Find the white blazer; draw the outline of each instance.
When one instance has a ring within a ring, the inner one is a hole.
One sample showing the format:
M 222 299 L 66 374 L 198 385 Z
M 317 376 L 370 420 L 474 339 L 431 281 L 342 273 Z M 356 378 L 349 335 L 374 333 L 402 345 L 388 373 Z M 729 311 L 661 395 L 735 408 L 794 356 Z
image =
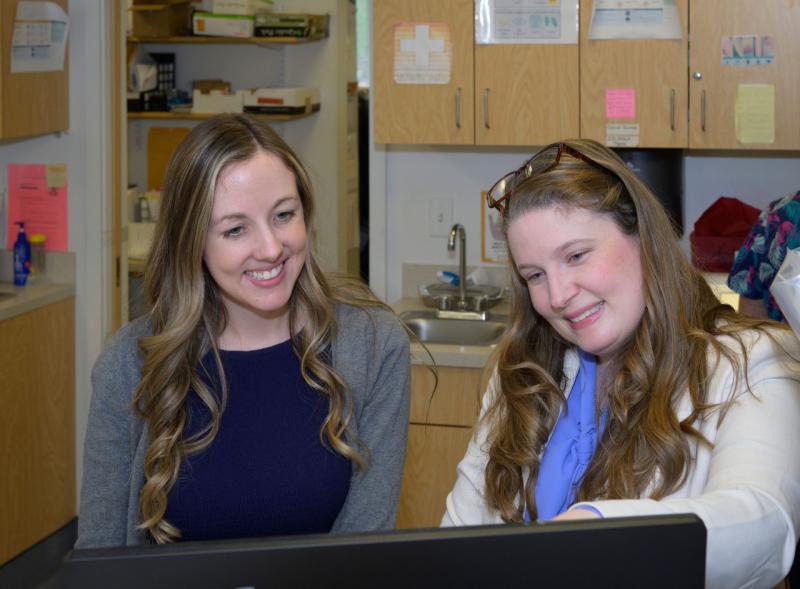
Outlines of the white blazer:
M 716 403 L 736 399 L 721 421 L 719 412 L 714 412 L 694 425 L 713 445 L 700 444 L 692 437 L 689 442 L 694 459 L 689 466 L 685 483 L 672 494 L 658 501 L 645 498 L 586 502 L 607 517 L 695 512 L 707 526 L 706 587 L 719 589 L 772 587 L 786 575 L 792 563 L 800 524 L 800 362 L 800 342 L 789 332 L 776 332 L 775 336 L 791 357 L 758 332 L 745 332 L 744 340 L 748 346 L 748 379 L 752 395 L 744 380 L 733 390 L 733 367 L 722 358 L 714 373 L 709 392 L 709 402 Z M 464 458 L 458 465 L 456 484 L 447 498 L 442 526 L 478 525 L 503 522 L 497 512 L 489 511 L 484 499 L 487 425 L 481 418 Z M 566 392 L 570 391 L 578 366 L 577 354 L 570 350 L 565 358 Z M 677 406 L 677 417 L 682 420 L 692 412 L 688 392 Z M 482 418 L 496 394 L 493 378 L 483 399 Z M 719 340 L 737 350 L 735 341 L 726 337 Z M 714 366 L 713 352 L 708 361 Z

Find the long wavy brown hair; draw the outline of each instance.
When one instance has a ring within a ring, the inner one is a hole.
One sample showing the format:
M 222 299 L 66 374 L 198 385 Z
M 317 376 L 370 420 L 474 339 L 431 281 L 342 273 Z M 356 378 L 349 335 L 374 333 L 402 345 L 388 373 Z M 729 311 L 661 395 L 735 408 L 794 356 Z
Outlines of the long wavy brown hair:
M 134 408 L 146 422 L 150 444 L 144 460 L 144 483 L 138 499 L 143 520 L 140 526 L 159 544 L 180 538 L 180 531 L 164 518 L 168 496 L 176 481 L 183 458 L 206 448 L 217 434 L 227 397 L 224 373 L 216 343 L 228 320 L 219 289 L 204 265 L 203 254 L 218 179 L 227 166 L 250 159 L 259 149 L 279 157 L 294 174 L 308 235 L 313 238 L 315 205 L 312 187 L 307 171 L 289 146 L 266 124 L 246 115 L 215 115 L 194 128 L 177 147 L 166 172 L 160 214 L 145 271 L 144 286 L 150 309 L 151 334 L 138 342 L 144 357 L 141 379 L 135 391 Z M 332 276 L 330 281 L 321 270 L 312 247 L 308 247 L 303 267 L 290 297 L 289 328 L 294 349 L 301 361 L 302 378 L 329 401 L 329 410 L 320 433 L 321 441 L 363 469 L 369 454 L 356 440 L 347 440 L 348 424 L 351 418 L 351 393 L 348 386 L 328 362 L 325 354 L 336 333 L 335 303 L 340 302 L 362 306 L 385 306 L 358 280 Z M 209 410 L 211 421 L 191 438 L 184 435 L 189 394 L 193 389 Z M 202 357 L 212 352 L 222 389 L 211 391 L 198 371 Z M 297 324 L 303 317 L 306 322 L 302 327 Z
M 645 311 L 628 347 L 616 361 L 613 377 L 598 394 L 598 416 L 602 407 L 608 410 L 608 421 L 577 495 L 577 500 L 636 498 L 646 493 L 653 499 L 663 498 L 684 483 L 691 457 L 689 438 L 708 443 L 691 424 L 714 408 L 724 413 L 724 407 L 709 405 L 708 385 L 713 369 L 709 369 L 708 351 L 732 364 L 736 378 L 746 377 L 747 352 L 741 331 L 778 326 L 775 322 L 757 320 L 738 315 L 731 307 L 720 303 L 701 274 L 689 264 L 679 245 L 676 229 L 659 201 L 612 150 L 588 139 L 562 142 L 591 161 L 572 156 L 563 147 L 560 160 L 554 165 L 559 144 L 548 146 L 535 155 L 531 169 L 543 171 L 519 178 L 512 190 L 504 217 L 504 227 L 530 210 L 552 207 L 577 207 L 610 217 L 624 234 L 639 239 L 645 301 Z M 535 487 L 543 450 L 565 404 L 564 355 L 571 346 L 533 308 L 526 284 L 509 256 L 512 274 L 510 325 L 495 354 L 497 396 L 484 417 L 488 430 L 489 455 L 485 475 L 487 504 L 507 522 L 521 521 L 525 506 L 536 519 Z M 674 407 L 687 390 L 692 406 L 692 414 L 680 421 Z M 733 350 L 717 340 L 719 335 L 731 336 L 736 343 Z

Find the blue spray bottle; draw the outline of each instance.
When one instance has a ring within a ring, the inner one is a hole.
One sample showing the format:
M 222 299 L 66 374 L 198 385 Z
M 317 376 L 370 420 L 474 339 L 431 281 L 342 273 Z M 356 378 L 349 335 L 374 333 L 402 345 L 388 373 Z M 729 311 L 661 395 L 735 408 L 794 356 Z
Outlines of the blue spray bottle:
M 20 227 L 13 250 L 14 274 L 14 284 L 18 286 L 25 286 L 30 269 L 30 261 L 31 255 L 30 244 L 25 233 L 24 222 L 16 222 Z

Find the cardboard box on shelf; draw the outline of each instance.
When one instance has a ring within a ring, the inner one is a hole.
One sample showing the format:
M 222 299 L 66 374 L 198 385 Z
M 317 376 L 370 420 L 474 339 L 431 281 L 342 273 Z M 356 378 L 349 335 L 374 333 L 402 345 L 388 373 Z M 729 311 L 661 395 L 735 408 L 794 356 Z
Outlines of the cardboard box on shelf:
M 243 112 L 267 114 L 295 114 L 315 112 L 320 109 L 320 94 L 318 88 L 304 87 L 300 88 L 258 88 L 239 91 L 243 96 Z
M 267 13 L 255 15 L 254 35 L 264 37 L 295 37 L 299 38 L 310 37 L 327 37 L 329 29 L 329 15 L 292 14 L 288 13 Z
M 192 81 L 192 86 L 193 90 L 199 90 L 202 92 L 207 93 L 213 90 L 221 90 L 225 93 L 231 93 L 231 86 L 230 82 L 218 79 L 200 79 Z
M 191 19 L 192 5 L 191 0 L 164 0 L 158 3 L 148 2 L 140 0 L 135 0 L 130 7 L 132 15 L 132 35 L 138 37 L 161 37 L 178 36 L 188 34 L 191 29 Z
M 252 16 L 259 13 L 268 12 L 272 10 L 273 0 L 213 0 L 211 13 Z
M 253 16 L 245 16 L 222 14 L 218 14 L 203 12 L 195 12 L 192 17 L 193 31 L 195 35 L 238 37 L 244 38 L 253 36 L 254 24 Z
M 224 112 L 237 113 L 243 112 L 242 92 L 230 93 L 226 93 L 220 90 L 212 90 L 206 92 L 196 89 L 193 92 L 193 101 L 192 112 L 197 113 L 220 113 Z

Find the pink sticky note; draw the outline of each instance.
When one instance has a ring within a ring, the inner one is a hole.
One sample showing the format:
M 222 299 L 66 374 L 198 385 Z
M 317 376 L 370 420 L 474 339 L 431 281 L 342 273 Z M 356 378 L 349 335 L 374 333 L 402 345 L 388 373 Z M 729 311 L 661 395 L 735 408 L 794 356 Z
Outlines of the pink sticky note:
M 606 117 L 609 119 L 636 119 L 636 104 L 635 89 L 606 89 Z

